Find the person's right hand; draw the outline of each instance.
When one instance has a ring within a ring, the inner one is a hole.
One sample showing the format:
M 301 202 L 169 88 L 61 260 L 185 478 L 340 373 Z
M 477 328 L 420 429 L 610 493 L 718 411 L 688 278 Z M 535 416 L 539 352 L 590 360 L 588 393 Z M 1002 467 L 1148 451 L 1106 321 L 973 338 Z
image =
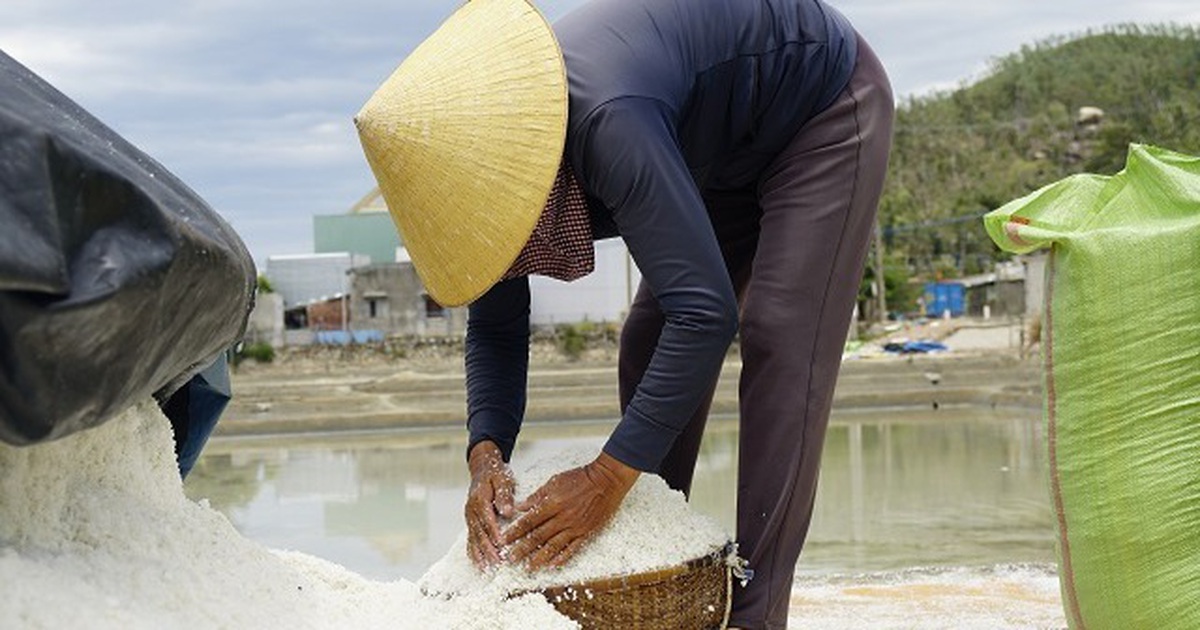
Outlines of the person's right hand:
M 468 535 L 467 552 L 472 562 L 481 570 L 501 563 L 500 546 L 501 536 L 499 518 L 510 519 L 514 516 L 514 497 L 515 481 L 508 466 L 504 461 L 500 450 L 492 441 L 481 441 L 473 447 L 468 456 L 468 463 L 471 476 L 471 483 L 465 508 L 465 516 Z

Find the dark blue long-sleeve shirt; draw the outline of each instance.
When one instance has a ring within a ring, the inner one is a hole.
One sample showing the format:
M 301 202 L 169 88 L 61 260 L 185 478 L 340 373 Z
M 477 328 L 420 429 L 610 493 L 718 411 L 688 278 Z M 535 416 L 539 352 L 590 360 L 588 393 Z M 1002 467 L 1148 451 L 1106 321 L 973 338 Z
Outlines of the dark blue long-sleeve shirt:
M 589 199 L 594 234 L 599 238 L 620 234 L 663 311 L 666 321 L 649 367 L 604 450 L 613 457 L 642 471 L 655 471 L 716 377 L 737 325 L 737 303 L 700 191 L 753 189 L 764 170 L 805 123 L 832 102 L 847 83 L 856 59 L 856 35 L 845 18 L 818 0 L 593 0 L 555 24 L 569 76 L 569 120 L 565 153 Z M 529 289 L 526 277 L 499 283 L 470 307 L 466 357 L 470 444 L 490 438 L 509 457 L 523 417 L 528 360 Z

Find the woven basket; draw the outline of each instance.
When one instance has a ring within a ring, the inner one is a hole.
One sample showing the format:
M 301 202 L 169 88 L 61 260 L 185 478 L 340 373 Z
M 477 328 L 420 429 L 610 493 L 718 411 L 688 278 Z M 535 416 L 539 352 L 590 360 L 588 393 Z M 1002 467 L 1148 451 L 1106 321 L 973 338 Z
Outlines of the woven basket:
M 668 568 L 650 572 L 587 581 L 582 583 L 544 589 L 542 593 L 559 612 L 577 622 L 585 630 L 609 630 L 615 628 L 635 628 L 641 630 L 719 630 L 726 627 L 729 611 L 732 573 L 729 549 L 718 549 L 708 555 Z

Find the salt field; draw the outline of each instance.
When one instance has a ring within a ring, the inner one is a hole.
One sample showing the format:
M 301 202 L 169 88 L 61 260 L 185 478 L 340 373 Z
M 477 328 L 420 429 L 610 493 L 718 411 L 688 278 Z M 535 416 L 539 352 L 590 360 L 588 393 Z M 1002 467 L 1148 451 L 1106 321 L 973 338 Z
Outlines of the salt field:
M 506 600 L 506 589 L 485 584 L 451 600 L 423 597 L 415 581 L 440 559 L 454 559 L 466 481 L 457 431 L 414 431 L 388 434 L 216 440 L 183 490 L 175 471 L 169 425 L 148 402 L 97 429 L 33 448 L 0 448 L 0 575 L 8 586 L 0 604 L 0 628 L 286 627 L 291 628 L 573 628 L 538 595 Z M 829 434 L 820 502 L 793 594 L 792 621 L 798 628 L 1063 628 L 1052 560 L 1051 524 L 1044 504 L 1036 419 L 964 409 L 933 417 L 912 412 L 838 416 Z M 701 456 L 694 498 L 696 511 L 713 517 L 709 538 L 728 526 L 735 465 L 733 423 L 716 421 Z M 562 423 L 529 428 L 517 461 L 536 461 L 595 448 L 606 431 L 604 424 Z
M 963 408 L 835 414 L 827 439 L 814 525 L 799 568 L 800 574 L 863 573 L 927 566 L 974 566 L 1016 563 L 1053 563 L 1053 519 L 1046 497 L 1042 448 L 1036 413 Z M 184 489 L 194 499 L 208 499 L 246 535 L 272 547 L 297 549 L 334 560 L 375 579 L 417 579 L 458 537 L 467 482 L 461 431 L 449 429 L 367 434 L 217 440 L 210 444 Z M 731 532 L 737 456 L 735 422 L 713 418 L 698 462 L 692 505 Z M 602 423 L 545 423 L 525 427 L 515 461 L 540 459 L 565 449 L 600 448 L 609 427 Z
M 793 626 L 801 628 L 1065 628 L 1054 570 L 1052 515 L 1045 497 L 1044 465 L 1037 413 L 962 407 L 938 410 L 887 410 L 836 414 L 828 436 L 814 525 L 800 565 L 793 597 Z M 189 497 L 209 499 L 245 535 L 272 548 L 295 549 L 330 560 L 374 580 L 417 580 L 457 542 L 462 529 L 462 502 L 467 486 L 460 431 L 451 429 L 278 438 L 228 439 L 214 441 L 185 487 Z M 736 463 L 735 421 L 713 418 L 699 461 L 692 505 L 731 532 Z M 516 458 L 534 460 L 565 450 L 600 447 L 609 428 L 605 423 L 543 423 L 526 427 Z

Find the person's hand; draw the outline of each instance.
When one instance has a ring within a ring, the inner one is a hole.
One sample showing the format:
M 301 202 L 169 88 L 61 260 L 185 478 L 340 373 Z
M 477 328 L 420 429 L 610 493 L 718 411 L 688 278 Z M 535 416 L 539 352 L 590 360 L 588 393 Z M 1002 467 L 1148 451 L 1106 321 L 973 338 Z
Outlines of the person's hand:
M 467 552 L 472 562 L 481 570 L 500 563 L 501 533 L 498 518 L 511 519 L 514 515 L 514 480 L 508 465 L 504 462 L 500 449 L 491 441 L 482 441 L 473 447 L 468 456 L 468 463 L 471 476 L 471 483 L 465 508 L 465 517 L 468 535 Z
M 640 473 L 606 454 L 602 454 L 590 464 L 557 474 L 515 508 L 523 515 L 503 532 L 500 542 L 501 546 L 511 545 L 507 558 L 514 562 L 524 562 L 531 571 L 547 567 L 560 567 L 578 552 L 583 545 L 611 519 Z

